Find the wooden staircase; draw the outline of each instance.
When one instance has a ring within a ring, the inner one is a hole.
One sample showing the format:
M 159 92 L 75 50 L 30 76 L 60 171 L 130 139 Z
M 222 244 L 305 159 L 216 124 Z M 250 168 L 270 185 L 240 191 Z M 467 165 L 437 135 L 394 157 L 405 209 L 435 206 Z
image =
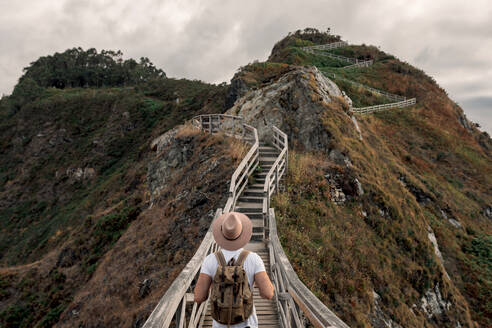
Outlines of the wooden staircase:
M 262 258 L 268 275 L 271 277 L 270 266 L 270 258 L 268 250 L 264 242 L 265 234 L 264 220 L 262 212 L 262 208 L 264 199 L 263 189 L 266 175 L 279 154 L 276 148 L 260 143 L 259 152 L 259 168 L 261 169 L 256 171 L 251 182 L 247 186 L 238 199 L 234 210 L 246 214 L 251 220 L 253 224 L 253 234 L 251 240 L 244 248 L 255 252 Z M 278 311 L 274 300 L 267 300 L 260 297 L 258 288 L 254 287 L 253 293 L 254 295 L 254 303 L 258 320 L 258 327 L 271 328 L 280 326 Z M 202 327 L 212 327 L 212 318 L 210 314 L 210 305 L 209 303 Z
M 278 236 L 274 208 L 270 207 L 271 196 L 280 189 L 279 184 L 288 167 L 288 136 L 275 126 L 271 126 L 272 147 L 260 142 L 256 128 L 245 123 L 242 117 L 223 114 L 205 114 L 193 118 L 192 125 L 210 133 L 222 132 L 229 136 L 241 139 L 251 144 L 251 148 L 232 175 L 229 187 L 229 196 L 224 207 L 216 210 L 214 219 L 227 212 L 234 211 L 245 213 L 253 222 L 253 238 L 244 248 L 256 252 L 263 259 L 267 273 L 271 279 L 275 289 L 273 301 L 260 298 L 258 289 L 254 288 L 254 300 L 259 327 L 267 327 L 300 328 L 304 327 L 327 328 L 350 328 L 321 302 L 300 280 L 291 265 L 284 251 Z M 211 327 L 213 322 L 210 313 L 209 300 L 200 304 L 194 302 L 193 291 L 200 272 L 200 268 L 205 258 L 219 249 L 210 227 L 195 254 L 168 288 L 142 328 L 192 328 Z

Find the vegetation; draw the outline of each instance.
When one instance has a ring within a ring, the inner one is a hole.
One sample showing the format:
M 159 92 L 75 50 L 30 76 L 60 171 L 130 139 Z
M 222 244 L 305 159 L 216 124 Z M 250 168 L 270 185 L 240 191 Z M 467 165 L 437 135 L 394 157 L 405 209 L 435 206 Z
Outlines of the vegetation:
M 122 51 L 103 50 L 98 53 L 96 49 L 92 48 L 85 51 L 80 47 L 66 50 L 65 52 L 41 57 L 24 69 L 24 73 L 19 80 L 21 86 L 24 80 L 29 79 L 35 82 L 40 87 L 53 87 L 61 89 L 67 88 L 84 87 L 122 86 L 133 85 L 155 79 L 162 78 L 166 76 L 164 72 L 153 65 L 147 57 L 141 57 L 139 63 L 133 59 L 122 60 Z
M 284 247 L 300 278 L 320 299 L 338 314 L 352 327 L 370 326 L 374 307 L 373 290 L 381 297 L 379 304 L 390 319 L 404 326 L 424 326 L 429 319 L 410 309 L 414 303 L 418 307 L 424 294 L 438 284 L 444 299 L 454 304 L 445 317 L 431 319 L 439 326 L 446 325 L 450 318 L 468 326 L 474 321 L 483 326 L 490 326 L 492 322 L 490 251 L 491 227 L 483 209 L 492 201 L 487 186 L 492 185 L 491 139 L 485 140 L 483 134 L 474 129 L 468 130 L 460 123 L 464 116 L 461 109 L 448 99 L 446 93 L 426 74 L 373 47 L 362 45 L 336 49 L 333 53 L 354 58 L 375 60 L 375 64 L 369 68 L 338 69 L 342 64 L 325 57 L 306 53 L 299 48 L 311 44 L 301 37 L 290 35 L 276 45 L 269 60 L 280 63 L 315 66 L 328 75 L 332 73 L 395 94 L 418 98 L 416 108 L 387 111 L 368 116 L 357 117 L 364 140 L 360 141 L 339 114 L 344 110 L 334 102 L 320 117 L 333 139 L 331 147 L 338 149 L 352 161 L 352 167 L 340 167 L 320 154 L 291 151 L 285 192 L 277 195 L 273 201 L 279 222 L 279 230 Z M 333 79 L 352 99 L 355 106 L 367 106 L 388 101 L 342 80 Z M 447 279 L 427 237 L 428 226 L 435 232 L 444 260 L 444 267 L 451 277 L 452 284 Z M 342 206 L 332 200 L 333 185 L 327 177 L 339 176 L 338 185 L 348 198 Z M 361 182 L 365 193 L 359 196 L 350 185 L 355 177 Z M 459 221 L 463 228 L 457 228 L 450 223 L 449 218 Z
M 220 135 L 210 137 L 186 125 L 158 155 L 150 154 L 150 141 L 197 114 L 223 112 L 227 88 L 196 81 L 168 79 L 146 59 L 123 61 L 120 52 L 85 50 L 79 48 L 39 59 L 27 68 L 11 96 L 0 98 L 0 299 L 0 327 L 61 326 L 139 326 L 194 252 L 213 217 L 213 210 L 224 203 L 229 176 L 249 147 Z M 333 51 L 343 56 L 376 60 L 372 67 L 339 70 L 348 63 L 302 51 L 303 46 L 339 41 L 341 37 L 309 28 L 292 33 L 276 44 L 267 63 L 255 62 L 240 68 L 236 76 L 249 89 L 259 88 L 278 79 L 298 65 L 314 65 L 327 74 L 333 73 L 378 89 L 418 99 L 418 105 L 409 109 L 393 110 L 357 118 L 362 131 L 363 141 L 354 129 L 343 98 L 334 98 L 330 104 L 323 103 L 319 120 L 331 139 L 326 151 L 337 149 L 353 164 L 337 165 L 325 154 L 289 149 L 289 168 L 284 191 L 273 198 L 282 244 L 300 278 L 316 295 L 352 327 L 370 327 L 375 312 L 374 291 L 380 296 L 379 306 L 388 319 L 405 326 L 445 326 L 452 320 L 464 326 L 492 326 L 492 247 L 490 219 L 483 212 L 492 202 L 489 187 L 492 183 L 492 143 L 488 135 L 464 126 L 462 111 L 433 80 L 424 73 L 371 46 L 350 46 Z M 160 166 L 167 156 L 187 159 L 178 163 L 157 195 L 148 194 L 148 165 Z M 437 286 L 452 308 L 442 316 L 426 317 L 419 308 L 425 295 Z M 337 79 L 333 80 L 352 98 L 356 107 L 386 102 L 383 98 Z M 429 227 L 435 233 L 445 263 L 440 263 L 428 238 Z M 333 194 L 341 191 L 346 197 L 345 202 L 334 202 Z M 365 193 L 357 192 L 356 178 Z M 450 223 L 450 218 L 460 223 L 461 229 Z
M 0 99 L 0 249 L 0 303 L 0 327 L 50 327 L 54 325 L 78 292 L 93 278 L 107 253 L 111 252 L 148 205 L 146 178 L 151 140 L 197 114 L 223 112 L 226 87 L 207 84 L 199 81 L 168 79 L 145 58 L 138 63 L 132 60 L 121 61 L 121 53 L 76 50 L 44 57 L 29 66 L 11 95 Z

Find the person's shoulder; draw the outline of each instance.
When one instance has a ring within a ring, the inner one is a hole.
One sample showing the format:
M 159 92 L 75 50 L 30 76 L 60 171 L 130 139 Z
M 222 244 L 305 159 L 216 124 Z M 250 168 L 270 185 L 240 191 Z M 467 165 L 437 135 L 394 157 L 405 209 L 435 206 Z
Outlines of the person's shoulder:
M 213 266 L 218 264 L 218 262 L 214 253 L 210 253 L 212 254 L 207 255 L 204 260 L 202 265 L 205 266 Z
M 205 257 L 204 263 L 205 262 L 209 262 L 215 260 L 216 260 L 216 256 L 215 253 L 211 253 L 209 254 Z
M 263 262 L 261 258 L 256 252 L 250 251 L 250 252 L 246 260 L 251 261 L 256 263 L 260 262 Z

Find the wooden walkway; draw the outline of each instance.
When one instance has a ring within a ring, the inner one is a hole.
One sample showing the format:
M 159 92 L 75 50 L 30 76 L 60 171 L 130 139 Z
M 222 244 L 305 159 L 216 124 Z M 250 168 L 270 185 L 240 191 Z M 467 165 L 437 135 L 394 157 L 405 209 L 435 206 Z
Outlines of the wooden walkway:
M 279 154 L 278 150 L 260 143 L 259 152 L 259 165 L 262 170 L 254 175 L 254 180 L 249 183 L 238 200 L 235 207 L 235 211 L 244 213 L 253 221 L 253 234 L 252 239 L 245 249 L 255 252 L 262 258 L 268 275 L 271 277 L 270 266 L 270 258 L 268 250 L 264 242 L 263 243 L 265 229 L 262 209 L 264 198 L 263 191 L 266 175 Z M 254 296 L 254 304 L 257 314 L 259 327 L 264 328 L 280 327 L 277 305 L 274 300 L 267 300 L 260 297 L 258 288 L 255 287 L 253 292 Z M 212 318 L 210 315 L 210 306 L 209 304 L 203 323 L 203 327 L 212 327 Z

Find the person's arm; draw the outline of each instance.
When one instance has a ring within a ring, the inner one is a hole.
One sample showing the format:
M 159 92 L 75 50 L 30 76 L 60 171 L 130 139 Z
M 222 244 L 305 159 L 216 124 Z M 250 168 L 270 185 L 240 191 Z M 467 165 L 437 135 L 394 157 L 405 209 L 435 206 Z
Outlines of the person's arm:
M 272 299 L 274 295 L 274 287 L 270 280 L 268 276 L 262 259 L 258 254 L 254 253 L 253 259 L 255 263 L 255 270 L 254 281 L 255 285 L 259 288 L 260 296 L 266 299 Z
M 200 273 L 199 277 L 194 290 L 194 302 L 198 303 L 199 306 L 202 302 L 203 302 L 208 298 L 209 290 L 212 280 L 210 276 L 206 274 L 202 273 Z
M 271 300 L 273 298 L 274 294 L 274 287 L 267 274 L 264 270 L 263 272 L 259 272 L 255 274 L 255 283 L 258 288 L 259 288 L 260 296 L 263 298 Z

